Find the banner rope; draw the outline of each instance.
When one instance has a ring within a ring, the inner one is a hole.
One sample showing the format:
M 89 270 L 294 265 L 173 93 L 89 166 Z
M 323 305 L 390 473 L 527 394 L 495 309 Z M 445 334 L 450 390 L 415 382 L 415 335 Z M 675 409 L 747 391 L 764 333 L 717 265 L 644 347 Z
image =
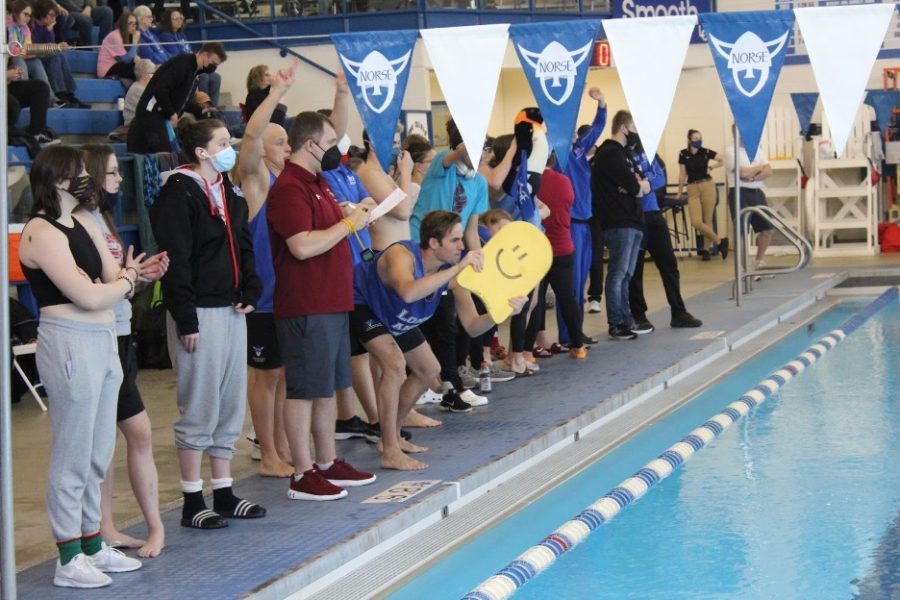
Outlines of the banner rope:
M 591 532 L 610 521 L 623 509 L 644 495 L 649 489 L 668 477 L 671 473 L 753 409 L 758 407 L 788 382 L 811 366 L 877 312 L 898 298 L 898 288 L 891 288 L 840 326 L 809 347 L 793 360 L 774 372 L 725 408 L 628 478 L 534 546 L 530 548 L 498 572 L 464 596 L 462 600 L 504 600 L 551 565 L 563 554 L 586 539 Z

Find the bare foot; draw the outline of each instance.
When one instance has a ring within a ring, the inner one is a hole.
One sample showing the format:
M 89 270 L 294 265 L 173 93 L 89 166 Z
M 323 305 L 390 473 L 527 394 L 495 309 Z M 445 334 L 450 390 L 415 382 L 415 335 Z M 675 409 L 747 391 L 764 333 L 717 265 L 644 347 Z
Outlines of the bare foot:
M 290 449 L 288 448 L 278 448 L 277 450 L 280 460 L 286 464 L 293 465 L 293 460 L 291 456 Z
M 418 446 L 406 440 L 401 439 L 400 446 L 402 450 L 406 453 L 422 453 L 428 451 L 427 447 Z
M 159 531 L 151 532 L 146 543 L 141 547 L 139 549 L 137 553 L 140 558 L 155 558 L 159 555 L 164 547 L 164 532 L 161 528 Z
M 402 424 L 404 427 L 423 428 L 428 428 L 442 425 L 442 422 L 424 415 L 413 409 L 407 415 Z
M 285 478 L 289 477 L 293 474 L 294 470 L 292 466 L 280 460 L 273 461 L 261 461 L 258 472 L 260 476 L 267 477 Z
M 421 462 L 411 458 L 400 452 L 399 452 L 390 456 L 382 456 L 380 464 L 382 468 L 408 471 L 415 470 L 422 470 L 427 468 L 427 464 Z
M 147 543 L 145 541 L 132 537 L 117 530 L 112 530 L 110 531 L 103 531 L 101 534 L 104 540 L 109 546 L 132 549 L 140 548 Z

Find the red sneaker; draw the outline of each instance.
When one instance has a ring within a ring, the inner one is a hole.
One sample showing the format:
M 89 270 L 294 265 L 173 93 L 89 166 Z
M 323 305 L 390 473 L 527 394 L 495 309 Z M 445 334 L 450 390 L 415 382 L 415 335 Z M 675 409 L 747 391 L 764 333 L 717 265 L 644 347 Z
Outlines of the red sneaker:
M 348 492 L 340 487 L 331 483 L 323 475 L 321 471 L 315 467 L 303 473 L 298 480 L 296 472 L 291 478 L 288 494 L 289 499 L 302 500 L 323 501 L 339 499 L 347 496 Z
M 368 485 L 376 480 L 376 475 L 370 473 L 358 471 L 348 463 L 337 457 L 329 469 L 323 471 L 320 467 L 315 466 L 319 471 L 323 477 L 336 486 L 349 487 Z

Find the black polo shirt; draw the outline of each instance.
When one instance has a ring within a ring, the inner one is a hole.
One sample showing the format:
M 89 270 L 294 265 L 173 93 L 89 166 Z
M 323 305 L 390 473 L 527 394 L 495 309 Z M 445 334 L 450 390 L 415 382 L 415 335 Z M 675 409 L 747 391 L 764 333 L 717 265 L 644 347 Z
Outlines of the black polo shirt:
M 702 146 L 696 153 L 692 153 L 690 149 L 686 148 L 680 151 L 678 162 L 685 166 L 687 174 L 687 183 L 693 183 L 706 180 L 710 178 L 708 171 L 708 163 L 717 156 L 716 152 Z

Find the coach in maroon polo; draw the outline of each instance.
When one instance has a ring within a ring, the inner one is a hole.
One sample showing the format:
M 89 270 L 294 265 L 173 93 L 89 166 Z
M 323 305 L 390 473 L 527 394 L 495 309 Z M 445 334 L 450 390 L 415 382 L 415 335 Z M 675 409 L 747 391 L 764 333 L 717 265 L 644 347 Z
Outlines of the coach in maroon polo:
M 368 207 L 339 203 L 321 174 L 337 166 L 341 158 L 334 129 L 328 118 L 314 112 L 302 112 L 295 118 L 288 139 L 292 152 L 281 173 L 269 191 L 267 213 L 275 276 L 274 312 L 278 340 L 285 368 L 287 399 L 284 408 L 284 423 L 295 469 L 288 492 L 290 499 L 331 500 L 347 496 L 344 487 L 369 484 L 376 479 L 373 474 L 358 471 L 337 457 L 334 438 L 336 413 L 335 390 L 351 388 L 349 325 L 348 314 L 353 308 L 353 280 L 351 250 L 347 237 L 368 224 Z M 312 461 L 309 446 L 311 432 L 315 444 L 316 462 Z

